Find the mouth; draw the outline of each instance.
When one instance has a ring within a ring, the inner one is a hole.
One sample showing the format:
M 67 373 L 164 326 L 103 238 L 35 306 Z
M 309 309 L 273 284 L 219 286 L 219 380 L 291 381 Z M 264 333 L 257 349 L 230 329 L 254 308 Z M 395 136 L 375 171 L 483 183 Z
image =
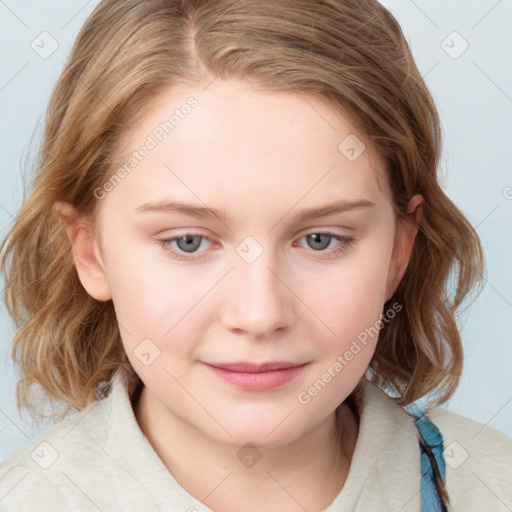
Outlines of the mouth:
M 282 370 L 301 366 L 305 363 L 275 361 L 273 362 L 268 362 L 256 364 L 251 362 L 215 363 L 205 363 L 220 369 L 238 372 L 253 373 L 259 373 L 277 370 Z
M 218 363 L 204 363 L 214 375 L 226 382 L 240 389 L 259 391 L 274 389 L 282 386 L 300 375 L 300 374 L 309 363 L 283 362 L 278 361 L 257 364 L 248 362 Z

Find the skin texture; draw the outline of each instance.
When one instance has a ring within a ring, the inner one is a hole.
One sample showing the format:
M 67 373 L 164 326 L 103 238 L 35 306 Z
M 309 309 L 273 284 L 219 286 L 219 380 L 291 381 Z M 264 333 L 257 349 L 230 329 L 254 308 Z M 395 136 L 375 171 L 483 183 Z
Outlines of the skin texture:
M 360 332 L 375 324 L 406 269 L 422 210 L 423 197 L 414 195 L 409 206 L 409 222 L 398 222 L 394 214 L 383 162 L 366 141 L 366 149 L 352 162 L 337 148 L 348 136 L 357 133 L 344 113 L 311 96 L 263 92 L 242 82 L 216 80 L 207 88 L 172 89 L 159 96 L 125 136 L 118 161 L 120 167 L 170 114 L 194 95 L 199 104 L 139 162 L 135 168 L 98 202 L 98 224 L 80 218 L 67 229 L 80 281 L 90 295 L 100 301 L 113 300 L 124 346 L 132 365 L 146 386 L 134 408 L 139 424 L 165 465 L 184 488 L 214 510 L 320 510 L 328 506 L 343 486 L 357 438 L 357 420 L 347 406 L 342 407 L 342 443 L 338 458 L 334 411 L 356 386 L 372 358 L 377 340 L 375 336 L 308 404 L 299 403 L 298 394 L 309 389 L 351 344 Z M 236 362 L 294 361 L 308 364 L 294 380 L 268 391 L 240 390 L 214 376 L 204 362 Z M 225 211 L 225 220 L 192 217 L 181 213 L 135 211 L 142 204 L 174 200 Z M 374 205 L 301 222 L 293 219 L 298 210 L 322 206 L 340 200 L 353 201 L 370 200 Z M 253 467 L 247 467 L 236 454 L 248 442 L 255 446 L 250 453 L 262 457 Z M 176 240 L 163 246 L 161 240 L 190 234 L 207 237 L 192 243 L 194 252 L 186 253 L 187 244 Z M 327 231 L 355 239 L 351 244 L 326 236 L 315 239 L 306 235 Z M 148 366 L 139 360 L 142 340 L 154 360 Z M 71 206 L 60 204 L 62 215 L 70 214 Z M 260 255 L 250 262 L 241 257 Z M 188 259 L 178 260 L 172 250 Z

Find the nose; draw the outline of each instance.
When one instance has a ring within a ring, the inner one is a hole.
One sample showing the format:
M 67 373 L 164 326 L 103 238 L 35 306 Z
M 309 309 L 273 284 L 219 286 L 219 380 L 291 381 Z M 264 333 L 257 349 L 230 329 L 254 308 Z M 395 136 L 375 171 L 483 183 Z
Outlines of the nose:
M 251 337 L 261 339 L 270 337 L 278 331 L 282 333 L 291 325 L 294 315 L 293 294 L 290 290 L 284 278 L 280 276 L 275 262 L 266 257 L 264 252 L 257 260 L 250 263 L 243 261 L 237 262 L 226 287 L 224 306 L 222 310 L 222 320 L 225 327 L 229 330 L 244 334 Z

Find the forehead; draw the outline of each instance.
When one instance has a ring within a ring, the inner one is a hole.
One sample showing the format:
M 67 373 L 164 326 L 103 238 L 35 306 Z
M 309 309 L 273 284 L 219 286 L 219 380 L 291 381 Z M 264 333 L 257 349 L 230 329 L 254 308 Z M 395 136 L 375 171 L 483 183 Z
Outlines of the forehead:
M 278 204 L 282 208 L 300 202 L 300 206 L 307 206 L 308 201 L 365 198 L 374 200 L 383 192 L 384 162 L 356 129 L 341 108 L 336 109 L 326 101 L 310 95 L 262 91 L 243 82 L 216 80 L 205 89 L 190 87 L 168 89 L 156 97 L 124 136 L 116 165 L 130 169 L 126 176 L 109 197 L 125 195 L 124 200 L 141 203 L 171 195 L 182 200 L 212 202 L 222 208 L 239 207 L 249 215 L 262 207 Z

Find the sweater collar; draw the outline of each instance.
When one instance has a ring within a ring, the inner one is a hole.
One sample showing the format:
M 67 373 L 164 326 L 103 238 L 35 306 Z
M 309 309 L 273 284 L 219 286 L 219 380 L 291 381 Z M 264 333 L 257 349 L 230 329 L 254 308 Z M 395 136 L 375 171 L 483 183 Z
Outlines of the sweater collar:
M 346 482 L 342 490 L 324 512 L 335 512 L 341 510 L 370 510 L 412 512 L 420 509 L 420 457 L 416 430 L 412 418 L 386 394 L 376 386 L 365 379 L 360 407 L 359 433 Z M 100 443 L 115 463 L 119 464 L 134 480 L 134 484 L 142 485 L 161 510 L 168 509 L 170 503 L 183 510 L 195 508 L 199 512 L 211 512 L 211 510 L 181 487 L 165 466 L 138 425 L 122 374 L 118 372 L 113 376 L 111 392 L 104 402 L 107 419 L 107 435 Z

